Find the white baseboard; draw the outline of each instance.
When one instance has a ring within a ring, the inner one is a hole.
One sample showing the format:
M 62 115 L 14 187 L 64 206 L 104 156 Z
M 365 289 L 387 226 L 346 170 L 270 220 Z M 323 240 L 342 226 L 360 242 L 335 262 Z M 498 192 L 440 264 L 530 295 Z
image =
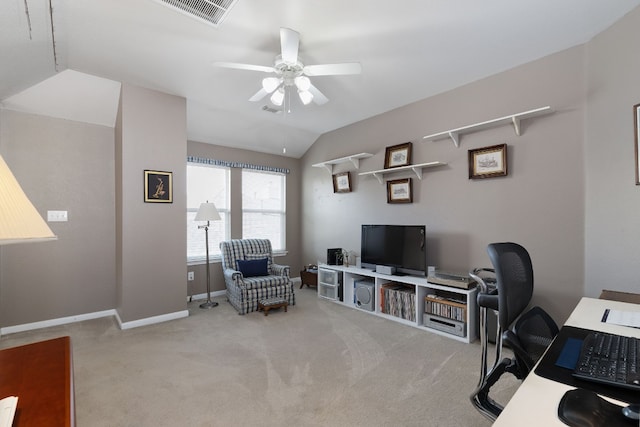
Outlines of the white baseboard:
M 122 330 L 130 329 L 138 327 L 151 325 L 154 324 L 186 317 L 190 316 L 188 310 L 178 311 L 180 312 L 169 313 L 165 314 L 136 320 L 127 322 L 122 322 L 121 318 L 116 311 L 115 316 L 119 325 Z
M 187 297 L 187 301 L 194 300 L 206 299 L 207 295 L 206 293 L 203 293 L 199 294 L 195 294 Z M 225 296 L 227 291 L 223 290 L 218 290 L 220 291 L 212 291 L 211 294 L 212 297 Z
M 0 335 L 4 335 L 21 332 L 45 328 L 89 320 L 116 315 L 116 310 L 114 309 L 102 311 L 54 319 L 6 327 L 0 329 Z
M 103 311 L 48 320 L 0 328 L 0 336 L 39 329 L 79 322 L 89 320 L 106 317 L 115 316 L 119 326 L 122 330 L 159 323 L 189 316 L 188 310 L 160 315 L 128 322 L 122 322 L 115 308 Z
M 33 330 L 56 326 L 111 316 L 115 316 L 119 326 L 122 330 L 134 328 L 186 317 L 190 316 L 188 310 L 160 315 L 123 323 L 115 309 L 111 309 L 98 312 L 89 313 L 42 321 L 0 328 L 0 336 L 5 335 Z M 224 290 L 210 292 L 212 297 L 226 296 L 226 291 Z M 207 294 L 203 293 L 190 296 L 192 300 L 205 299 Z M 290 279 L 295 283 L 299 283 L 300 277 Z

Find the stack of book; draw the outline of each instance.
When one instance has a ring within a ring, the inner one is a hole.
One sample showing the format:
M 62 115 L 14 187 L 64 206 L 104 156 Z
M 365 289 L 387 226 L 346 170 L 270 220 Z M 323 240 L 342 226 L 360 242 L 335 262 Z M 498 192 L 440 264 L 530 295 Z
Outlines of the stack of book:
M 432 294 L 430 294 L 425 297 L 425 313 L 432 314 L 444 318 L 455 320 L 461 322 L 466 322 L 466 312 L 467 306 L 465 302 L 453 298 Z
M 380 300 L 380 306 L 382 312 L 399 318 L 411 321 L 416 321 L 416 310 L 415 287 L 408 285 L 403 285 L 395 283 L 381 285 Z

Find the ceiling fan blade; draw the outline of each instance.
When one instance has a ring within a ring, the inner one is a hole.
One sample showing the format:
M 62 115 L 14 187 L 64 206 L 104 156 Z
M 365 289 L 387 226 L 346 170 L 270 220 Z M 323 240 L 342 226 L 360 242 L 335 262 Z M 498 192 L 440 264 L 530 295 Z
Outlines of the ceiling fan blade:
M 317 104 L 318 105 L 322 105 L 328 102 L 329 101 L 327 97 L 321 92 L 312 84 L 311 84 L 308 90 L 313 96 L 313 102 Z
M 269 93 L 263 88 L 262 88 L 257 92 L 250 98 L 249 99 L 250 102 L 257 102 L 264 98 Z
M 282 27 L 284 28 L 280 28 L 281 48 L 281 56 L 283 61 L 288 64 L 293 64 L 297 63 L 298 59 L 299 43 L 299 33 L 291 29 Z
M 351 75 L 360 74 L 362 70 L 362 67 L 360 63 L 341 63 L 337 64 L 327 64 L 313 65 L 305 66 L 303 70 L 304 74 L 308 76 L 315 76 L 338 75 Z
M 271 73 L 275 72 L 274 68 L 272 67 L 257 65 L 239 63 L 223 62 L 214 62 L 214 66 L 218 67 L 244 70 L 253 71 L 258 71 L 267 73 Z

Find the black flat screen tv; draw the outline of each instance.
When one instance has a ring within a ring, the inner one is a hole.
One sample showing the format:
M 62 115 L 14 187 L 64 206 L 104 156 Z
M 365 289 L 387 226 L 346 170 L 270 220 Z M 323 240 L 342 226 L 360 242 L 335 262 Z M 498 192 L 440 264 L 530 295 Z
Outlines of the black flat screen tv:
M 362 225 L 361 244 L 361 267 L 375 270 L 377 265 L 396 267 L 396 273 L 421 276 L 426 276 L 427 267 L 426 262 L 426 248 L 425 225 Z

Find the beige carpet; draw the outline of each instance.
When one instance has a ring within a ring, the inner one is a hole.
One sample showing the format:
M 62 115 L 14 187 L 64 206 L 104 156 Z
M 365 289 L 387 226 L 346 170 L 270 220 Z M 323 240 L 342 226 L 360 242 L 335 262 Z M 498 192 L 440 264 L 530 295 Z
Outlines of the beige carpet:
M 297 304 L 285 312 L 273 309 L 267 317 L 258 312 L 239 317 L 223 297 L 215 298 L 221 305 L 211 310 L 199 310 L 197 301 L 189 303 L 191 317 L 121 332 L 114 319 L 107 318 L 5 336 L 0 339 L 0 347 L 4 348 L 70 334 L 73 347 L 77 425 L 81 427 L 106 426 L 322 426 L 489 426 L 490 422 L 474 409 L 467 398 L 477 383 L 480 355 L 479 343 L 465 344 L 317 298 L 315 289 L 306 288 L 296 291 Z M 510 378 L 495 385 L 497 401 L 506 402 L 519 383 Z

